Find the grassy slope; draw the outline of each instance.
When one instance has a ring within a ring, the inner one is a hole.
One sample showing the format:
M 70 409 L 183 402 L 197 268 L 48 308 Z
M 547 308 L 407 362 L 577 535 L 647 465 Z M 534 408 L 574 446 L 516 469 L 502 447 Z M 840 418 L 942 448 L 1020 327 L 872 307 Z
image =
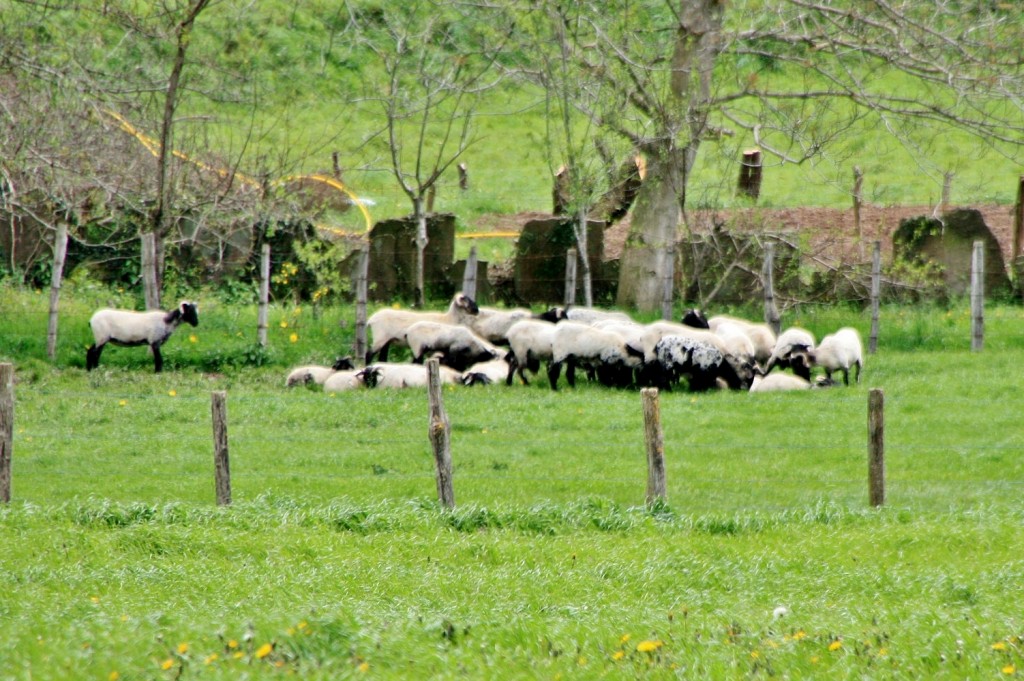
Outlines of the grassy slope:
M 335 353 L 344 333 L 332 322 L 346 310 L 324 314 L 329 347 L 304 329 L 296 343 L 274 334 L 270 368 L 201 373 L 208 344 L 227 345 L 238 324 L 249 332 L 248 311 L 208 305 L 195 345 L 177 334 L 165 349 L 184 368 L 154 377 L 141 350 L 113 349 L 92 376 L 69 364 L 80 355 L 63 345 L 60 370 L 41 362 L 44 297 L 5 289 L 0 313 L 0 349 L 18 364 L 14 504 L 0 511 L 0 574 L 9 586 L 0 602 L 7 633 L 0 642 L 1 678 L 175 678 L 263 678 L 293 672 L 307 679 L 371 675 L 382 678 L 674 676 L 739 678 L 761 670 L 794 677 L 989 678 L 1018 665 L 1022 574 L 1020 433 L 1012 406 L 1021 354 L 1019 307 L 989 309 L 986 352 L 970 354 L 964 310 L 884 309 L 880 354 L 871 357 L 861 387 L 797 395 L 667 394 L 662 397 L 670 504 L 653 516 L 641 509 L 645 480 L 638 395 L 586 386 L 553 394 L 544 387 L 447 391 L 459 508 L 451 514 L 436 510 L 423 393 L 286 391 L 281 384 L 288 364 Z M 868 386 L 886 389 L 888 507 L 866 509 L 865 406 Z M 234 508 L 214 509 L 208 393 L 228 389 Z M 867 331 L 862 313 L 811 308 L 787 319 L 821 333 L 847 322 Z M 306 311 L 277 310 L 274 318 L 312 324 Z M 644 640 L 663 642 L 653 653 L 636 649 Z M 69 321 L 66 336 L 81 332 Z

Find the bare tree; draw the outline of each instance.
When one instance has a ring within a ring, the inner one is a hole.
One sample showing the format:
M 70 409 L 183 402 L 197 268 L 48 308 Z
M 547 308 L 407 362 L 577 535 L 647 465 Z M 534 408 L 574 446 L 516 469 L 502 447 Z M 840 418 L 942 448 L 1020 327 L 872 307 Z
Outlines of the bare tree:
M 413 217 L 417 225 L 416 304 L 422 307 L 425 303 L 424 255 L 427 244 L 427 196 L 448 169 L 455 164 L 474 141 L 472 124 L 483 97 L 497 82 L 496 58 L 501 54 L 508 35 L 500 26 L 465 20 L 457 14 L 458 8 L 427 1 L 383 5 L 374 25 L 364 25 L 361 32 L 367 48 L 378 58 L 381 79 L 366 82 L 373 90 L 365 100 L 379 105 L 384 119 L 391 171 L 412 205 Z
M 669 260 L 699 152 L 707 142 L 741 134 L 780 162 L 801 163 L 824 154 L 856 121 L 865 119 L 923 154 L 929 142 L 946 129 L 959 129 L 1000 153 L 1019 156 L 1024 139 L 1024 73 L 1019 26 L 1013 6 L 973 0 L 958 3 L 870 0 L 849 6 L 811 0 L 772 0 L 756 3 L 715 0 L 651 0 L 639 2 L 579 2 L 580 30 L 570 33 L 573 64 L 585 78 L 600 84 L 612 105 L 589 111 L 584 101 L 577 106 L 602 129 L 616 132 L 647 158 L 647 175 L 638 197 L 622 263 L 617 302 L 653 311 L 661 300 L 663 275 L 672 266 Z

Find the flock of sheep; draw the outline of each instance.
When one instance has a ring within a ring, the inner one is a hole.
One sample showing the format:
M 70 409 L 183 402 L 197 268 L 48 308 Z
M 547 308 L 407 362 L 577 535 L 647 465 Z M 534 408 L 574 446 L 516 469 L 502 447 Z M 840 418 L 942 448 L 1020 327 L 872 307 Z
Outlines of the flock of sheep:
M 863 363 L 862 342 L 856 329 L 843 328 L 817 342 L 810 332 L 793 326 L 776 337 L 767 325 L 727 316 L 706 317 L 698 310 L 687 311 L 680 323 L 661 321 L 641 325 L 622 312 L 577 307 L 553 308 L 537 315 L 526 309 L 505 310 L 479 307 L 471 298 L 459 292 L 444 312 L 380 309 L 366 321 L 372 340 L 363 368 L 357 368 L 348 357 L 330 366 L 301 366 L 290 371 L 285 382 L 289 386 L 316 384 L 331 392 L 367 387 L 422 387 L 427 385 L 426 358 L 439 358 L 442 382 L 470 385 L 520 381 L 526 385 L 544 362 L 550 387 L 557 390 L 564 367 L 567 384 L 575 386 L 577 369 L 582 369 L 590 380 L 614 387 L 656 387 L 667 390 L 683 383 L 691 392 L 722 388 L 755 392 L 806 389 L 834 384 L 832 374 L 840 371 L 847 386 L 851 368 L 858 383 Z M 163 368 L 160 347 L 181 323 L 198 325 L 198 305 L 187 300 L 171 311 L 136 312 L 110 309 L 98 310 L 89 321 L 96 341 L 87 351 L 86 368 L 96 368 L 105 344 L 151 346 L 157 373 Z M 409 347 L 413 363 L 387 362 L 390 348 Z M 812 369 L 822 368 L 825 374 L 812 382 Z
M 667 390 L 684 383 L 691 392 L 722 388 L 755 392 L 804 389 L 833 385 L 832 373 L 841 372 L 847 386 L 851 368 L 858 383 L 864 358 L 858 331 L 846 327 L 816 343 L 811 332 L 793 327 L 776 337 L 768 326 L 728 316 L 706 317 L 698 310 L 689 310 L 680 323 L 662 321 L 641 325 L 622 312 L 575 307 L 551 309 L 538 314 L 525 309 L 507 310 L 479 307 L 470 297 L 458 293 L 445 312 L 381 309 L 366 321 L 372 340 L 363 369 L 356 368 L 348 357 L 331 366 L 298 366 L 286 376 L 287 386 L 317 383 L 330 392 L 363 387 L 422 387 L 427 385 L 426 358 L 439 358 L 442 382 L 469 385 L 519 381 L 526 385 L 544 362 L 550 388 L 557 391 L 564 367 L 567 384 L 575 386 L 577 369 L 582 369 L 589 379 L 613 387 L 656 387 Z M 390 348 L 409 347 L 413 363 L 387 362 Z M 825 374 L 812 382 L 812 368 L 820 367 Z

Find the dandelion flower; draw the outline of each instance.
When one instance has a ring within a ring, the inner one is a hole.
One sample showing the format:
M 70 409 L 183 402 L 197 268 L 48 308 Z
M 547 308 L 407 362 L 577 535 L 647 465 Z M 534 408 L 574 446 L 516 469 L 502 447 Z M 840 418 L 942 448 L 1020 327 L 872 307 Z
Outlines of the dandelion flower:
M 991 649 L 995 651 L 1005 651 L 1007 648 L 1004 642 L 1000 641 L 991 645 Z
M 661 648 L 664 645 L 662 640 L 647 640 L 640 642 L 637 646 L 637 651 L 648 653 L 653 652 Z
M 165 660 L 161 665 L 161 669 L 166 671 L 172 668 L 174 663 L 173 659 L 169 658 Z
M 271 643 L 267 643 L 256 650 L 255 655 L 257 659 L 262 659 L 266 657 L 271 653 L 273 649 L 273 645 Z
M 238 647 L 238 643 L 236 639 L 232 639 L 228 641 L 227 645 L 229 649 L 234 649 Z
M 359 665 L 357 669 L 361 672 L 365 673 L 365 672 L 369 671 L 370 666 L 369 663 L 364 661 Z
M 198 337 L 194 334 L 190 334 L 189 339 L 190 343 L 194 344 L 198 342 Z
M 625 652 L 622 650 L 617 650 L 612 655 L 612 659 L 616 661 L 618 661 L 622 660 L 625 656 Z
M 298 341 L 298 337 L 297 333 L 294 333 L 290 334 L 289 339 L 291 343 L 295 343 Z
M 627 633 L 620 637 L 620 644 L 623 644 L 629 641 L 631 637 L 631 635 Z
M 114 670 L 108 676 L 108 681 L 117 681 L 120 679 L 120 675 L 118 671 Z
M 300 630 L 304 630 L 309 627 L 306 621 L 301 621 L 297 624 L 297 628 Z
M 288 328 L 288 323 L 286 320 L 282 320 L 280 323 L 280 328 Z
M 204 665 L 209 665 L 216 661 L 219 657 L 218 653 L 213 653 L 209 655 L 204 659 Z
M 239 659 L 243 658 L 245 654 L 241 651 L 238 651 L 233 654 L 233 658 L 235 659 Z
M 168 391 L 168 395 L 172 397 L 175 397 L 177 394 L 176 390 L 172 389 Z
M 189 649 L 189 645 L 186 641 L 177 645 L 177 651 L 179 655 L 183 655 L 187 653 Z
M 127 400 L 123 399 L 118 402 L 119 406 L 123 407 L 127 405 Z
M 92 596 L 91 598 L 90 596 L 90 601 L 94 604 L 98 604 L 100 600 L 98 596 Z
M 1016 670 L 1015 665 L 1009 664 L 1002 668 L 1002 673 L 1006 675 L 1010 675 L 1015 674 Z
M 834 652 L 840 650 L 842 647 L 842 642 L 839 640 L 834 640 L 828 647 L 829 652 Z

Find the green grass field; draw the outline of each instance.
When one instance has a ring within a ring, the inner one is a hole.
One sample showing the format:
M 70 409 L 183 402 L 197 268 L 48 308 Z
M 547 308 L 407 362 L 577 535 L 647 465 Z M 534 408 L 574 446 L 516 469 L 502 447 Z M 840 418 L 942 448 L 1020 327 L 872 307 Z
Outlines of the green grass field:
M 640 395 L 586 385 L 553 393 L 543 385 L 447 390 L 457 507 L 448 513 L 437 506 L 424 393 L 379 391 L 333 394 L 282 386 L 289 365 L 339 355 L 351 339 L 350 310 L 276 309 L 264 367 L 241 367 L 254 335 L 255 310 L 209 301 L 197 329 L 180 330 L 164 347 L 169 370 L 154 376 L 145 350 L 111 348 L 97 372 L 84 372 L 85 318 L 99 291 L 79 290 L 67 299 L 57 363 L 45 362 L 45 296 L 7 287 L 0 298 L 0 359 L 16 364 L 13 502 L 0 510 L 0 621 L 0 679 L 511 678 L 995 678 L 1019 673 L 1022 633 L 1024 436 L 1017 423 L 1019 365 L 1024 356 L 1020 307 L 989 307 L 985 351 L 970 353 L 966 304 L 943 308 L 884 307 L 879 353 L 870 357 L 860 386 L 784 395 L 664 393 L 661 397 L 668 484 L 667 503 L 645 509 L 646 473 Z M 866 408 L 868 389 L 885 390 L 887 505 L 877 510 L 868 505 Z M 215 506 L 209 393 L 227 390 L 234 505 Z M 867 335 L 868 317 L 859 310 L 812 308 L 787 312 L 785 325 L 802 324 L 819 334 L 850 323 Z

